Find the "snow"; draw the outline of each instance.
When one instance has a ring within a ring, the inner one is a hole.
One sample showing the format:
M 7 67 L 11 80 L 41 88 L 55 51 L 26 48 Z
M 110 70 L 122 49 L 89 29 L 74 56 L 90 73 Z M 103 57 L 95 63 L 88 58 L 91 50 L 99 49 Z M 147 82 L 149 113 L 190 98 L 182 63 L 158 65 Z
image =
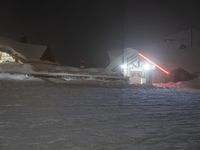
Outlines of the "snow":
M 35 77 L 29 76 L 25 74 L 16 74 L 4 73 L 0 73 L 0 80 L 9 80 L 24 81 L 41 81 L 43 80 Z
M 64 78 L 67 80 L 77 78 L 75 79 L 80 79 L 99 80 L 97 79 L 106 80 L 123 80 L 124 82 L 128 82 L 127 81 L 122 75 L 116 74 L 109 74 L 105 69 L 99 68 L 93 68 L 81 69 L 73 67 L 65 66 L 58 66 L 54 64 L 45 63 L 41 62 L 37 62 L 39 63 L 29 64 L 30 63 L 25 64 L 9 63 L 5 63 L 1 64 L 0 71 L 0 75 L 1 73 L 14 74 L 23 74 L 27 75 L 40 77 L 42 76 L 58 78 L 58 77 L 63 78 Z
M 164 83 L 154 83 L 153 85 L 156 87 L 170 87 L 183 88 L 187 88 L 200 89 L 200 77 L 193 80 L 187 81 L 180 81 L 176 83 L 172 82 Z
M 197 79 L 196 79 L 189 81 L 184 81 L 176 83 L 179 85 L 177 86 L 183 87 L 187 87 L 185 88 L 189 87 L 192 88 L 196 88 L 200 89 L 200 77 Z
M 2 63 L 0 67 L 0 72 L 7 73 L 22 73 L 26 74 L 30 73 L 35 72 L 33 68 L 35 68 L 30 64 L 26 64 L 10 63 Z
M 11 81 L 4 81 L 0 80 L 0 149 L 4 150 L 13 150 L 17 149 L 24 150 L 34 150 L 38 149 L 45 150 L 64 150 L 68 149 L 77 150 L 100 150 L 104 149 L 109 150 L 131 150 L 136 149 L 147 150 L 174 150 L 178 149 L 185 150 L 191 149 L 198 150 L 200 146 L 200 91 L 192 89 L 162 88 L 124 86 L 94 85 L 75 85 L 59 84 L 48 82 L 35 82 L 29 81 L 25 82 Z

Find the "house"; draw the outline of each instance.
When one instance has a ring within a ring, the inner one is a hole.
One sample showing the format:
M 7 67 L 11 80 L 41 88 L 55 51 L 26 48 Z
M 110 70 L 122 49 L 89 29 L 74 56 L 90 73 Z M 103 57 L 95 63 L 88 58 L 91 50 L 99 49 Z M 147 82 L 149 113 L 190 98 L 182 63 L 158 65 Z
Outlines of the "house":
M 151 84 L 152 82 L 152 75 L 155 69 L 158 68 L 158 69 L 166 74 L 170 73 L 164 69 L 163 68 L 152 61 L 150 59 L 139 52 L 137 50 L 129 48 L 125 48 L 123 52 L 111 51 L 109 53 L 110 63 L 106 68 L 108 71 L 113 72 L 117 72 L 123 74 L 124 77 L 128 78 L 130 84 Z
M 120 72 L 126 77 L 128 77 L 131 83 L 142 84 L 149 82 L 150 79 L 154 80 L 151 82 L 159 82 L 176 81 L 189 80 L 196 76 L 200 73 L 200 62 L 199 58 L 200 54 L 200 31 L 193 29 L 187 29 L 164 37 L 154 42 L 148 43 L 146 45 L 136 46 L 132 49 L 128 48 L 123 51 L 119 52 L 115 51 L 110 51 L 109 53 L 110 63 L 107 67 L 108 70 L 112 72 Z M 151 75 L 146 72 L 144 65 L 149 63 L 157 68 L 153 72 Z M 183 68 L 182 75 L 184 72 L 184 78 L 179 75 L 180 73 L 179 68 Z M 152 75 L 152 79 L 148 77 Z M 188 75 L 186 74 L 190 74 L 190 78 Z
M 44 62 L 55 63 L 55 59 L 50 49 L 45 45 L 36 45 L 25 43 L 15 41 L 7 38 L 1 37 L 0 38 L 0 63 L 14 62 L 17 63 L 31 63 Z
M 154 42 L 149 43 L 145 45 L 137 46 L 135 46 L 135 50 L 136 49 L 143 53 L 156 62 L 164 66 L 168 69 L 172 71 L 178 68 L 182 68 L 187 71 L 193 73 L 199 73 L 200 71 L 200 62 L 199 58 L 200 54 L 200 31 L 196 29 L 189 29 L 181 31 L 180 31 L 176 33 L 166 36 L 161 39 Z

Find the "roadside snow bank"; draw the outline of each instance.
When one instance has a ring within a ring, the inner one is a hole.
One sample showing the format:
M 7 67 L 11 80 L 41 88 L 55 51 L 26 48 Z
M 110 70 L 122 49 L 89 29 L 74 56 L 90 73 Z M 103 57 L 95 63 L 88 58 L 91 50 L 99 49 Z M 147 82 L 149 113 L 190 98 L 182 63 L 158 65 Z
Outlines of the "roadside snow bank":
M 41 79 L 34 77 L 22 74 L 16 74 L 4 73 L 0 73 L 0 80 L 14 80 L 25 81 L 29 80 L 27 81 L 43 81 Z
M 190 81 L 185 81 L 177 82 L 176 84 L 180 87 L 191 88 L 195 88 L 200 89 L 200 78 L 197 78 L 199 79 L 195 79 Z
M 153 85 L 156 87 L 168 87 L 183 88 L 191 88 L 200 89 L 200 78 L 198 78 L 193 80 L 187 81 L 181 81 L 176 83 L 172 82 L 164 83 L 154 83 Z
M 34 72 L 33 66 L 30 64 L 23 64 L 11 63 L 7 63 L 5 64 L 1 64 L 0 71 L 1 72 L 5 73 L 5 72 L 20 73 L 29 73 Z

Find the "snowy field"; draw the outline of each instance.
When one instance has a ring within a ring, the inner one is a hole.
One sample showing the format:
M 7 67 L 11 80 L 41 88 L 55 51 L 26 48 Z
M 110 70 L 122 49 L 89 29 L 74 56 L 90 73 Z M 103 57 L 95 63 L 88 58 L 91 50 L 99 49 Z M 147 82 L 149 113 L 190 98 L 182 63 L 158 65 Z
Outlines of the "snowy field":
M 200 150 L 200 90 L 167 88 L 123 87 L 116 86 L 114 87 L 87 85 L 72 85 L 43 82 L 19 81 L 0 81 L 0 150 Z

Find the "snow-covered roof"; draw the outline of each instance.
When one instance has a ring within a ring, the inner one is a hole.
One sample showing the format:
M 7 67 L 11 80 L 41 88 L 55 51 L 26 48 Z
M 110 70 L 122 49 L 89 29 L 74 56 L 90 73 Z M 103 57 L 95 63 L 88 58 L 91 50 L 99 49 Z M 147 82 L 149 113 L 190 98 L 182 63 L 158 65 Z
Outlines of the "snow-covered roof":
M 22 57 L 24 57 L 26 59 L 36 60 L 40 60 L 40 59 L 42 55 L 45 51 L 47 48 L 47 46 L 45 45 L 36 45 L 24 43 L 18 42 L 11 39 L 6 38 L 2 37 L 0 37 L 0 49 L 4 51 L 12 51 L 13 54 L 14 52 L 17 56 Z
M 130 48 L 128 48 L 124 49 L 121 53 L 118 51 L 109 51 L 109 55 L 110 63 L 106 68 L 106 70 L 113 72 L 118 72 L 120 70 L 120 66 L 124 63 L 125 63 L 124 61 L 129 59 L 130 62 L 133 61 L 132 58 L 134 56 L 138 55 L 138 51 L 134 49 Z M 128 64 L 129 62 L 126 62 Z

